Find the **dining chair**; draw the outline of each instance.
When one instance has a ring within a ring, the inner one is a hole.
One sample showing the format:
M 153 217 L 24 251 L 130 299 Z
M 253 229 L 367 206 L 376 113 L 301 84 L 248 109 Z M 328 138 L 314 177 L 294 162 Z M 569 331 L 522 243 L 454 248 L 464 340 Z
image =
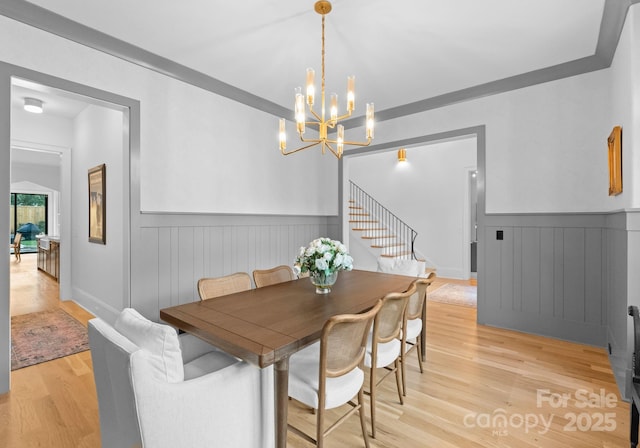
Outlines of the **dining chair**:
M 305 348 L 292 355 L 289 362 L 289 378 L 288 389 L 290 397 L 316 410 L 316 439 L 289 423 L 289 428 L 292 432 L 319 447 L 323 446 L 325 436 L 354 413 L 358 411 L 365 447 L 370 447 L 366 425 L 363 390 L 365 377 L 363 369 L 363 362 L 366 350 L 367 340 L 373 320 L 381 308 L 382 302 L 378 301 L 376 305 L 365 313 L 336 315 L 328 319 L 323 327 L 320 341 Z M 325 411 L 347 404 L 352 408 L 324 430 Z M 357 395 L 357 402 L 352 401 Z
M 220 351 L 194 336 L 186 333 L 179 335 L 172 327 L 148 320 L 133 309 L 124 308 L 113 325 L 99 318 L 88 321 L 88 332 L 99 413 L 101 447 L 106 448 L 139 447 L 150 448 L 211 446 L 257 448 L 265 446 L 264 441 L 270 434 L 269 427 L 273 420 L 273 388 L 266 387 L 268 376 L 265 371 Z
M 257 288 L 293 280 L 297 278 L 290 266 L 285 265 L 281 265 L 270 269 L 260 270 L 257 269 L 253 271 L 253 276 L 254 282 Z
M 425 330 L 425 322 L 422 317 L 427 315 L 422 311 L 426 311 L 427 288 L 431 285 L 435 277 L 435 273 L 431 272 L 426 278 L 419 278 L 413 282 L 416 290 L 410 297 L 408 302 L 403 325 L 403 329 L 401 333 L 401 357 L 400 362 L 402 369 L 402 385 L 403 395 L 406 396 L 406 370 L 408 355 L 413 350 L 417 350 L 418 365 L 421 373 L 423 373 L 423 364 L 421 340 L 420 336 Z
M 406 309 L 409 298 L 417 289 L 412 283 L 408 290 L 402 293 L 389 293 L 383 297 L 381 309 L 376 316 L 373 323 L 373 328 L 368 338 L 364 363 L 369 369 L 369 391 L 370 398 L 372 437 L 375 438 L 376 432 L 375 422 L 376 388 L 390 374 L 395 373 L 399 400 L 403 404 L 403 396 L 401 388 L 401 369 L 400 364 L 401 344 L 400 337 Z M 388 371 L 376 382 L 376 370 L 384 367 Z
M 13 242 L 10 246 L 10 248 L 13 248 L 15 257 L 16 257 L 16 261 L 21 261 L 21 245 L 22 233 L 16 231 Z
M 238 272 L 236 273 L 220 277 L 208 278 L 203 278 L 199 279 L 197 284 L 199 295 L 201 300 L 205 300 L 252 289 L 250 276 L 244 272 Z
M 631 396 L 630 405 L 630 444 L 631 448 L 636 448 L 638 444 L 639 414 L 638 407 L 640 404 L 640 318 L 639 311 L 637 306 L 628 306 L 628 314 L 633 317 L 633 341 L 632 364 Z

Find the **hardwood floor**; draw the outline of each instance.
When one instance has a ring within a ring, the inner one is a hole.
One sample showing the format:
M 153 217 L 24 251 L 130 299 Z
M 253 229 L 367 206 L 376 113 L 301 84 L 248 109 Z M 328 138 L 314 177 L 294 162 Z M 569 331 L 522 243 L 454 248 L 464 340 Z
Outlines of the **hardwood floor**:
M 476 312 L 474 308 L 428 302 L 427 359 L 424 373 L 420 375 L 413 352 L 407 368 L 408 393 L 404 405 L 398 403 L 393 379 L 386 380 L 380 387 L 378 398 L 377 439 L 371 439 L 371 447 L 401 448 L 422 447 L 551 447 L 628 447 L 629 405 L 620 400 L 605 350 L 476 324 Z M 98 412 L 89 351 L 14 371 L 11 392 L 0 397 L 0 447 L 100 447 Z M 20 266 L 12 260 L 12 313 L 37 311 L 39 307 L 62 306 L 85 324 L 91 316 L 75 304 L 51 299 L 52 289 L 46 282 L 49 278 L 28 267 L 25 255 Z M 363 447 L 358 417 L 352 417 L 327 438 L 327 447 Z M 289 418 L 299 426 L 312 433 L 315 423 L 315 414 L 291 401 Z M 311 445 L 289 433 L 288 444 L 292 447 L 306 447 Z M 451 281 L 438 278 L 431 290 Z
M 90 353 L 86 351 L 74 355 L 13 371 L 11 375 L 11 392 L 0 396 L 0 446 L 8 448 L 39 447 L 100 447 L 100 441 L 97 402 Z M 22 254 L 19 264 L 12 255 L 10 263 L 11 301 L 11 316 L 61 307 L 85 325 L 92 316 L 72 301 L 59 301 L 59 285 L 53 278 L 37 270 L 36 254 Z

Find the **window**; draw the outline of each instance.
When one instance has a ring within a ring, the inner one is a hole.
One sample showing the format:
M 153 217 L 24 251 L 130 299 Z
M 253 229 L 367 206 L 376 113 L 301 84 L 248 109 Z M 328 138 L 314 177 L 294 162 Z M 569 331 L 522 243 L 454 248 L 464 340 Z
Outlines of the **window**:
M 37 242 L 36 235 L 48 233 L 48 196 L 45 194 L 33 194 L 11 193 L 10 200 L 11 213 L 10 220 L 10 242 L 13 242 L 16 231 L 22 233 L 22 240 L 21 253 L 37 252 Z

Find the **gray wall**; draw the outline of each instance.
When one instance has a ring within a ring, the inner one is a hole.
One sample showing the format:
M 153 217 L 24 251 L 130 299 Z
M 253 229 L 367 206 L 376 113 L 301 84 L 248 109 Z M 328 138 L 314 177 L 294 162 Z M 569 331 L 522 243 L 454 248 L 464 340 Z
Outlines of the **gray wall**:
M 492 215 L 486 216 L 484 232 L 486 248 L 482 265 L 484 269 L 484 289 L 479 306 L 478 322 L 600 346 L 605 346 L 606 309 L 603 283 L 605 272 L 603 261 L 604 246 L 606 239 L 604 232 L 604 216 L 597 214 L 573 215 Z M 504 239 L 499 241 L 495 234 L 502 230 Z
M 627 396 L 628 378 L 630 374 L 631 323 L 626 306 L 639 303 L 636 272 L 640 269 L 640 212 L 633 210 L 596 214 L 485 215 L 484 220 L 484 247 L 482 269 L 479 274 L 478 323 L 608 348 L 611 366 L 623 396 Z M 496 231 L 503 231 L 504 240 L 497 240 Z
M 151 319 L 158 320 L 160 308 L 199 300 L 196 284 L 199 278 L 225 275 L 240 271 L 251 273 L 255 269 L 263 269 L 282 264 L 292 265 L 300 247 L 320 236 L 337 237 L 337 218 L 324 217 L 272 216 L 246 215 L 142 214 L 140 218 L 139 228 L 132 233 L 132 281 L 131 306 Z
M 620 212 L 607 216 L 605 235 L 606 239 L 605 251 L 603 259 L 606 267 L 605 276 L 604 292 L 606 296 L 606 317 L 607 331 L 606 338 L 611 366 L 622 394 L 628 397 L 628 385 L 626 378 L 631 378 L 631 369 L 630 356 L 631 344 L 627 337 L 632 330 L 631 320 L 627 314 L 627 307 L 633 299 L 629 296 L 627 281 L 629 274 L 629 254 L 633 252 L 633 248 L 629 246 L 629 236 L 634 229 L 628 225 L 629 218 L 637 219 L 636 214 L 631 212 Z

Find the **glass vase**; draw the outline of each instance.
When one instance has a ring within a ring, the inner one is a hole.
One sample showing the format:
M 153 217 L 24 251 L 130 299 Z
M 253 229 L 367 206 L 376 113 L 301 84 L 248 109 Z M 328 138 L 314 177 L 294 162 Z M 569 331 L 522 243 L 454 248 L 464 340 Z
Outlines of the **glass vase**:
M 335 271 L 328 274 L 326 274 L 323 272 L 314 272 L 310 273 L 310 280 L 312 284 L 316 286 L 316 294 L 326 294 L 331 292 L 331 286 L 335 284 L 338 276 L 338 271 Z

